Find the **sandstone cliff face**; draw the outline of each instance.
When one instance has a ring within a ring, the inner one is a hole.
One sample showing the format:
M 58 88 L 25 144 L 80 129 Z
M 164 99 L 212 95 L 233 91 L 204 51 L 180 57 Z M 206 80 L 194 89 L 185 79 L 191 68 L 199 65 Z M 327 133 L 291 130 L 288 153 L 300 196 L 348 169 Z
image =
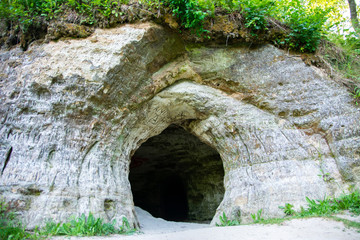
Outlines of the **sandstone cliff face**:
M 19 212 L 30 228 L 50 218 L 60 222 L 72 215 L 91 212 L 108 220 L 125 217 L 136 226 L 138 222 L 134 212 L 133 196 L 129 179 L 131 158 L 139 147 L 150 138 L 159 134 L 171 124 L 180 126 L 217 151 L 220 155 L 224 170 L 224 195 L 213 219 L 213 224 L 224 211 L 229 216 L 241 216 L 243 221 L 248 221 L 250 214 L 262 209 L 266 217 L 282 216 L 278 206 L 290 201 L 297 206 L 304 204 L 305 196 L 317 198 L 340 193 L 351 184 L 360 185 L 360 111 L 351 104 L 351 97 L 342 86 L 328 79 L 317 69 L 307 66 L 298 58 L 268 45 L 252 49 L 247 46 L 185 46 L 178 36 L 156 25 L 145 23 L 98 31 L 88 38 L 80 40 L 67 40 L 31 47 L 26 53 L 16 49 L 0 53 L 1 104 L 0 109 L 0 192 Z M 217 188 L 213 188 L 216 195 L 222 192 Z

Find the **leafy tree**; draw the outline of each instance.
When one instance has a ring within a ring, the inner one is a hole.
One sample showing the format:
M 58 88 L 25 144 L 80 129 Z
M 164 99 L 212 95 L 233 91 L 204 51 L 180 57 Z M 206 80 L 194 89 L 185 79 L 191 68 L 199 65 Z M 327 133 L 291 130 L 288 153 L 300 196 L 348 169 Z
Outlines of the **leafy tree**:
M 354 29 L 357 33 L 359 36 L 360 32 L 360 26 L 357 14 L 357 8 L 355 0 L 348 0 L 349 8 L 350 8 L 350 12 L 351 22 Z

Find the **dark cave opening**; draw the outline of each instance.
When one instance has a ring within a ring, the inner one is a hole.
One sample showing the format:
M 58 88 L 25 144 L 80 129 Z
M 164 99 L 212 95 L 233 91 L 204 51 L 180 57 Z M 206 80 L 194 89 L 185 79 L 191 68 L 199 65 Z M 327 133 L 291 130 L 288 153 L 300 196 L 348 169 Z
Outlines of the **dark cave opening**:
M 165 179 L 163 187 L 161 191 L 161 198 L 163 213 L 163 218 L 167 220 L 174 221 L 185 221 L 188 217 L 188 205 L 185 187 L 180 176 L 175 175 Z
M 160 134 L 149 139 L 144 143 L 140 147 L 134 154 L 131 161 L 129 178 L 131 185 L 134 202 L 135 205 L 147 211 L 155 217 L 159 217 L 171 221 L 210 222 L 214 215 L 216 210 L 223 198 L 224 192 L 223 180 L 224 178 L 224 172 L 221 158 L 217 151 L 202 142 L 197 138 L 180 127 L 175 125 L 171 125 Z

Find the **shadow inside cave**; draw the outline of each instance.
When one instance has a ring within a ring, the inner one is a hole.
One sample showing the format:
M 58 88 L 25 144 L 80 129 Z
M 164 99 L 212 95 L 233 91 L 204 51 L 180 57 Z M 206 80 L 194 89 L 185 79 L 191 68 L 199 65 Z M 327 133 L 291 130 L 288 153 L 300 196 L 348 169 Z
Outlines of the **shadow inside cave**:
M 199 139 L 186 131 L 182 128 L 176 125 L 171 125 L 160 134 L 149 139 L 144 143 L 140 147 L 134 154 L 131 161 L 129 178 L 132 190 L 134 204 L 147 211 L 155 217 L 171 221 L 196 222 L 209 223 L 215 214 L 216 210 L 223 198 L 224 192 L 224 184 L 223 186 L 224 173 L 222 161 L 218 152 L 199 140 Z

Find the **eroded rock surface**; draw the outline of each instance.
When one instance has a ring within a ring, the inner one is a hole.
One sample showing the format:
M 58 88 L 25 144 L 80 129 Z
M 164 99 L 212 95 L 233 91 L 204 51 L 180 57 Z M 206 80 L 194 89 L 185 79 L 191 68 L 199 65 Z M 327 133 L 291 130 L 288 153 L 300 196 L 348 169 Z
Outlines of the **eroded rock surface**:
M 1 68 L 0 147 L 0 192 L 19 212 L 30 228 L 50 218 L 60 222 L 72 215 L 91 212 L 108 220 L 126 218 L 136 226 L 137 222 L 129 178 L 131 157 L 146 140 L 159 134 L 171 124 L 181 126 L 219 153 L 223 162 L 225 193 L 213 219 L 214 224 L 223 212 L 232 217 L 241 216 L 243 222 L 250 220 L 250 214 L 262 209 L 265 217 L 282 216 L 278 206 L 290 201 L 297 206 L 304 204 L 305 196 L 316 198 L 338 194 L 352 184 L 359 186 L 360 176 L 360 112 L 352 103 L 348 92 L 340 85 L 328 79 L 317 69 L 307 66 L 298 58 L 266 44 L 250 50 L 249 46 L 186 46 L 179 37 L 157 25 L 146 23 L 97 31 L 87 39 L 62 41 L 31 47 L 26 53 L 16 49 L 0 53 Z

